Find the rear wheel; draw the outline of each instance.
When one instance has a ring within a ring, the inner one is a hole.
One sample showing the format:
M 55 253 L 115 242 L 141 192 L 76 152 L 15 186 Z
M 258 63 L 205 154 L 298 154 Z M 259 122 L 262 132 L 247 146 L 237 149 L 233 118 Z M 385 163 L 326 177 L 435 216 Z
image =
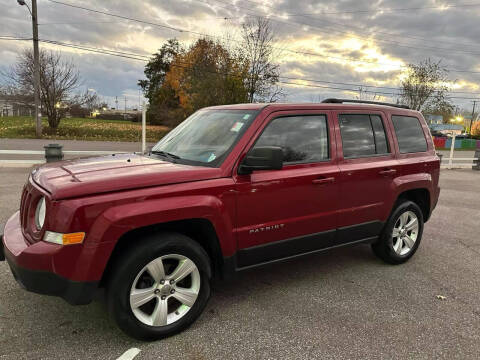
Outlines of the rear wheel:
M 154 340 L 169 336 L 184 330 L 202 313 L 210 295 L 210 264 L 208 256 L 200 245 L 189 238 L 180 234 L 168 233 L 160 233 L 139 241 L 138 245 L 130 249 L 116 260 L 108 286 L 108 305 L 110 312 L 121 329 L 132 337 L 144 340 Z
M 372 249 L 377 256 L 386 262 L 392 264 L 399 264 L 405 262 L 414 255 L 420 243 L 423 231 L 423 224 L 424 226 L 422 211 L 416 203 L 405 200 L 397 205 L 386 224 L 378 242 L 372 244 Z

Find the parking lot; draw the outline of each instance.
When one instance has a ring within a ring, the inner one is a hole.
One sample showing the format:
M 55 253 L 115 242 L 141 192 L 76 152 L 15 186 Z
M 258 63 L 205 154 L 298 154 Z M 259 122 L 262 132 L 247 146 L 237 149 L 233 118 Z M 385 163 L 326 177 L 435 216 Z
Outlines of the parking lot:
M 134 346 L 142 351 L 135 359 L 303 359 L 310 358 L 333 359 L 412 359 L 480 359 L 480 172 L 446 170 L 441 173 L 441 196 L 437 207 L 426 227 L 419 251 L 408 263 L 398 266 L 387 265 L 378 260 L 366 245 L 335 250 L 245 272 L 230 282 L 216 282 L 207 310 L 190 329 L 176 336 L 153 343 L 137 342 L 125 336 L 108 317 L 103 304 L 97 302 L 86 306 L 74 307 L 59 299 L 25 292 L 15 282 L 5 262 L 0 263 L 0 359 L 115 359 Z M 0 168 L 0 229 L 18 207 L 21 188 L 29 172 L 28 168 Z

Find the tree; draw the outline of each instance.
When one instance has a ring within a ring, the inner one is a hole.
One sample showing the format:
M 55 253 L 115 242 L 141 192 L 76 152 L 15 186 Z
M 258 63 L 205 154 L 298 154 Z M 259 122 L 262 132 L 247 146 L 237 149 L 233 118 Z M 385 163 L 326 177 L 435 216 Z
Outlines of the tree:
M 246 83 L 245 79 L 248 77 L 248 63 L 243 59 L 218 42 L 206 39 L 199 39 L 187 49 L 182 47 L 176 39 L 171 39 L 165 44 L 146 66 L 145 71 L 146 80 L 140 80 L 139 83 L 150 103 L 148 115 L 149 123 L 161 123 L 169 126 L 173 126 L 195 111 L 203 107 L 215 105 L 248 102 Z
M 274 102 L 284 95 L 282 89 L 278 86 L 279 76 L 279 65 L 274 62 L 275 55 L 273 45 L 275 39 L 269 19 L 261 17 L 256 17 L 245 22 L 242 26 L 242 35 L 243 39 L 241 48 L 239 51 L 249 63 L 249 72 L 246 81 L 248 93 L 248 102 L 252 102 L 261 101 Z
M 475 121 L 472 126 L 471 129 L 471 135 L 478 137 L 480 137 L 480 121 Z
M 422 112 L 425 114 L 441 115 L 443 119 L 443 123 L 449 123 L 450 119 L 456 114 L 458 110 L 456 106 L 446 99 L 446 98 L 442 96 L 438 98 L 435 95 L 432 100 L 427 103 Z
M 174 124 L 179 116 L 179 102 L 174 91 L 165 81 L 166 75 L 170 69 L 170 66 L 174 58 L 179 54 L 185 51 L 176 39 L 169 39 L 152 58 L 145 67 L 144 72 L 146 79 L 139 80 L 138 84 L 142 89 L 149 102 L 148 117 L 150 123 L 161 123 L 169 125 Z
M 186 52 L 178 54 L 171 63 L 170 69 L 166 76 L 165 82 L 174 92 L 179 101 L 179 106 L 184 110 L 184 114 L 188 115 L 203 107 L 216 105 L 247 102 L 248 94 L 244 79 L 248 76 L 248 64 L 232 55 L 220 43 L 205 39 L 199 39 Z
M 427 59 L 419 64 L 409 64 L 405 79 L 402 82 L 402 90 L 401 101 L 413 109 L 420 111 L 428 107 L 433 108 L 440 104 L 440 105 L 448 103 L 447 95 L 449 90 L 448 83 L 449 82 L 447 70 L 441 67 L 440 62 L 435 63 Z
M 144 72 L 146 79 L 138 81 L 138 84 L 144 92 L 146 98 L 148 98 L 151 104 L 155 101 L 159 91 L 162 87 L 164 83 L 166 75 L 170 69 L 170 65 L 174 58 L 183 51 L 177 39 L 169 39 L 160 49 L 146 65 Z
M 71 61 L 63 59 L 60 53 L 51 51 L 40 50 L 40 95 L 42 107 L 42 112 L 46 114 L 50 128 L 54 129 L 58 128 L 61 119 L 68 110 L 69 102 L 74 90 L 80 85 L 80 78 L 79 73 L 75 65 Z M 33 54 L 32 50 L 25 50 L 18 55 L 17 63 L 11 69 L 8 75 L 17 89 L 26 94 L 33 94 Z M 82 98 L 88 97 L 88 95 L 78 96 L 76 100 L 78 102 Z

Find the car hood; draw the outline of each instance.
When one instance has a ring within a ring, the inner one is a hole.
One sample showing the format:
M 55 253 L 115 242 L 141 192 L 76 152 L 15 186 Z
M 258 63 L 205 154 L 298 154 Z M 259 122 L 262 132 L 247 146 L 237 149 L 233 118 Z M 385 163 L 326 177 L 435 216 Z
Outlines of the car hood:
M 154 186 L 219 178 L 221 173 L 219 168 L 215 168 L 177 164 L 155 158 L 133 154 L 116 154 L 105 156 L 84 158 L 53 163 L 44 165 L 33 171 L 32 175 L 35 182 L 50 193 L 53 199 L 61 199 L 131 189 Z

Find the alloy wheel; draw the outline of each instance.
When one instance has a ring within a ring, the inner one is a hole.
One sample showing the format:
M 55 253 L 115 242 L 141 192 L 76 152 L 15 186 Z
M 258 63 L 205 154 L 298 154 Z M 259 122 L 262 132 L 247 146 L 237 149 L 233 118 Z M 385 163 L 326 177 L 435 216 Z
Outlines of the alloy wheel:
M 407 254 L 411 251 L 414 246 L 418 236 L 419 226 L 419 221 L 417 216 L 414 212 L 410 211 L 405 211 L 400 215 L 395 224 L 393 228 L 392 235 L 393 250 L 399 255 L 403 256 Z
M 193 261 L 183 255 L 173 254 L 168 254 L 160 257 L 149 262 L 137 275 L 132 285 L 130 293 L 130 306 L 132 311 L 136 318 L 144 324 L 157 327 L 169 325 L 181 319 L 194 305 L 199 293 L 201 280 L 199 270 Z

